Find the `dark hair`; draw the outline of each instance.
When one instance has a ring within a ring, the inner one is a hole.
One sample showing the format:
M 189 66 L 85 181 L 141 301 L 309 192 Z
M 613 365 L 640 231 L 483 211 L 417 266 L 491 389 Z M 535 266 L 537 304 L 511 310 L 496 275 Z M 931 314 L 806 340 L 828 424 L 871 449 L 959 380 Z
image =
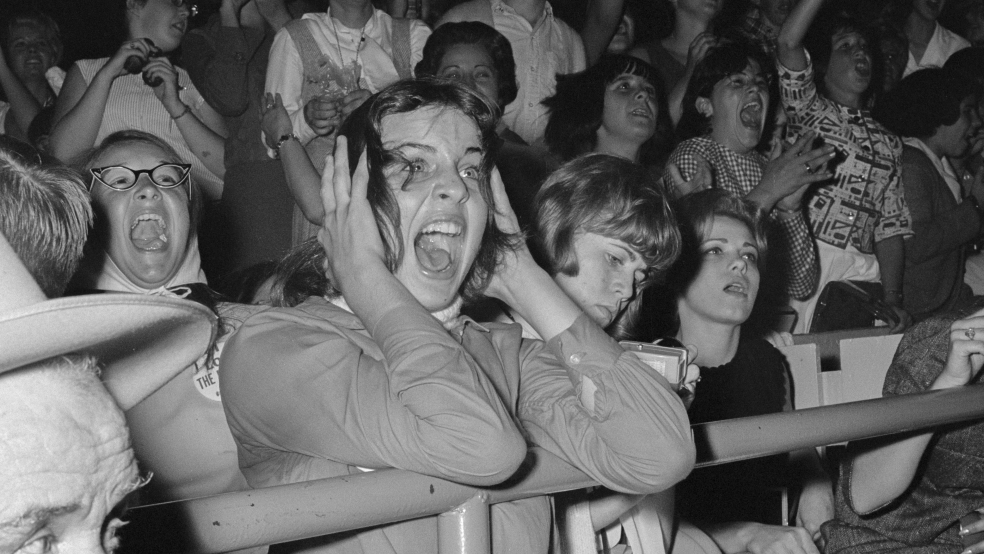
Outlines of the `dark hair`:
M 367 153 L 369 173 L 367 197 L 382 239 L 386 266 L 392 273 L 399 267 L 405 254 L 403 247 L 404 242 L 400 228 L 400 209 L 384 175 L 385 168 L 399 160 L 382 146 L 382 124 L 387 116 L 429 108 L 459 111 L 473 121 L 478 129 L 483 152 L 479 179 L 480 193 L 489 207 L 483 238 L 476 258 L 462 285 L 461 295 L 467 300 L 477 297 L 484 289 L 505 252 L 518 246 L 523 237 L 503 233 L 494 223 L 495 204 L 491 189 L 491 175 L 497 142 L 495 131 L 495 110 L 481 95 L 456 82 L 431 79 L 403 80 L 388 87 L 368 100 L 359 109 L 352 113 L 340 131 L 347 138 L 350 169 L 354 172 L 363 150 Z M 294 272 L 324 271 L 325 254 L 322 248 L 307 244 L 285 271 L 278 270 L 278 283 L 290 283 Z M 337 294 L 328 279 L 314 281 L 304 280 L 306 296 L 314 286 L 323 286 L 318 295 Z M 287 290 L 277 295 L 289 299 L 294 292 Z
M 807 33 L 805 38 L 804 43 L 811 57 L 814 74 L 814 82 L 819 92 L 826 94 L 825 81 L 826 75 L 833 50 L 833 38 L 839 33 L 857 32 L 866 42 L 877 65 L 877 36 L 872 27 L 859 18 L 848 12 L 828 9 L 822 9 Z M 866 101 L 868 95 L 874 92 L 874 79 L 863 96 L 862 101 Z M 878 68 L 873 66 L 873 74 Z
M 52 64 L 56 65 L 61 61 L 63 53 L 63 44 L 61 38 L 59 26 L 50 16 L 36 9 L 25 9 L 14 13 L 9 16 L 5 25 L 0 26 L 0 36 L 6 56 L 10 55 L 10 40 L 15 28 L 21 26 L 34 26 L 40 29 L 45 39 L 53 50 Z
M 676 221 L 664 191 L 643 166 L 618 157 L 604 154 L 591 154 L 576 158 L 560 167 L 547 178 L 535 197 L 537 251 L 542 263 L 550 274 L 578 275 L 579 267 L 574 248 L 575 238 L 582 233 L 592 233 L 624 241 L 640 254 L 649 267 L 650 280 L 668 270 L 681 252 L 681 240 Z
M 639 162 L 649 165 L 661 162 L 669 148 L 672 137 L 672 125 L 669 115 L 666 92 L 661 79 L 655 68 L 643 61 L 628 55 L 603 55 L 596 64 L 582 72 L 565 75 L 557 75 L 556 94 L 542 101 L 550 113 L 544 137 L 549 149 L 566 161 L 594 150 L 597 140 L 597 131 L 602 125 L 606 87 L 620 76 L 626 74 L 639 76 L 655 88 L 657 117 L 654 135 L 641 146 Z
M 970 96 L 980 96 L 980 85 L 972 80 L 958 79 L 939 68 L 928 68 L 917 71 L 902 79 L 895 89 L 880 99 L 873 113 L 875 118 L 893 132 L 906 137 L 926 138 L 934 135 L 938 127 L 953 124 L 959 119 L 963 100 Z
M 770 101 L 764 112 L 766 127 L 762 134 L 762 140 L 767 142 L 771 138 L 774 115 L 779 96 L 776 84 L 774 64 L 762 50 L 746 40 L 736 40 L 721 44 L 711 49 L 695 68 L 682 102 L 682 115 L 677 127 L 678 140 L 683 140 L 708 134 L 711 130 L 710 118 L 700 113 L 695 106 L 698 98 L 711 98 L 714 88 L 720 81 L 745 70 L 753 60 L 757 62 L 761 71 L 766 77 L 769 83 Z
M 484 23 L 478 22 L 458 22 L 441 25 L 431 34 L 423 48 L 423 57 L 415 68 L 415 76 L 420 77 L 436 77 L 444 57 L 451 48 L 460 44 L 476 45 L 485 49 L 491 57 L 498 83 L 497 102 L 500 110 L 515 99 L 518 93 L 518 84 L 516 78 L 516 67 L 511 45 L 501 33 Z
M 716 217 L 729 217 L 745 225 L 749 230 L 759 252 L 758 268 L 761 273 L 765 272 L 767 253 L 767 244 L 765 224 L 758 210 L 749 202 L 722 189 L 713 188 L 700 191 L 680 198 L 674 206 L 678 215 L 683 242 L 683 251 L 679 262 L 672 269 L 667 281 L 670 288 L 678 295 L 683 294 L 699 272 L 701 262 L 700 245 L 707 239 Z
M 270 260 L 256 263 L 245 268 L 237 270 L 223 277 L 215 290 L 233 302 L 245 304 L 255 304 L 257 291 L 275 274 L 277 262 Z
M 974 46 L 960 50 L 953 54 L 948 58 L 943 67 L 946 72 L 953 77 L 959 80 L 975 81 L 984 84 L 984 46 Z

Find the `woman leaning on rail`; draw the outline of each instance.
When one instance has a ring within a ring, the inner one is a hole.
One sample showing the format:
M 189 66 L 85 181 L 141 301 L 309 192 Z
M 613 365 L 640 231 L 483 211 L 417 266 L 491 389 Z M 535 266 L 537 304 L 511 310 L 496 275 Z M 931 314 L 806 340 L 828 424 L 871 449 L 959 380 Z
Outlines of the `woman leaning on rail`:
M 482 97 L 455 82 L 405 81 L 387 88 L 366 103 L 326 166 L 322 190 L 326 212 L 322 243 L 300 251 L 280 277 L 279 306 L 248 319 L 230 341 L 223 358 L 223 400 L 244 475 L 254 488 L 396 467 L 471 485 L 491 486 L 517 475 L 529 441 L 564 459 L 613 490 L 640 493 L 661 491 L 684 477 L 693 464 L 694 450 L 684 406 L 665 380 L 624 350 L 566 296 L 517 238 L 518 226 L 494 166 L 494 111 Z M 424 518 L 337 537 L 323 537 L 287 547 L 312 552 L 437 552 L 436 518 Z M 492 506 L 492 542 L 496 552 L 547 552 L 552 521 L 547 498 L 541 497 Z M 535 328 L 544 341 L 523 340 L 519 324 L 478 324 L 458 312 L 462 301 L 483 291 L 506 302 Z M 311 294 L 297 300 L 297 282 Z

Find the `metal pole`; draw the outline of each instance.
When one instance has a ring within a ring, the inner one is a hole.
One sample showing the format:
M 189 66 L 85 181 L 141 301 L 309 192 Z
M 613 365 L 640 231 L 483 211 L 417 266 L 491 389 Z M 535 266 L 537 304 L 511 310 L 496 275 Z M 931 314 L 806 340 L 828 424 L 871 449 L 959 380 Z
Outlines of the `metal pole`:
M 490 535 L 490 507 L 488 494 L 484 491 L 452 510 L 439 515 L 437 520 L 438 532 L 438 554 L 491 554 Z

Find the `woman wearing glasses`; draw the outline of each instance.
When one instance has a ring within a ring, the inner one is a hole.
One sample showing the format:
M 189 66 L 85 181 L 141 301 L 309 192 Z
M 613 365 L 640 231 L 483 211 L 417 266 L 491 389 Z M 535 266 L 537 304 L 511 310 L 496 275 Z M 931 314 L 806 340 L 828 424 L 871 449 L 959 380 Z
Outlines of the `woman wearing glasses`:
M 125 415 L 141 466 L 155 476 L 141 499 L 150 502 L 181 499 L 246 489 L 247 485 L 238 468 L 236 449 L 224 415 L 219 389 L 218 363 L 227 336 L 258 307 L 217 302 L 217 295 L 207 287 L 202 273 L 195 229 L 201 205 L 201 194 L 191 173 L 191 167 L 162 139 L 139 131 L 124 131 L 113 133 L 83 159 L 82 168 L 87 175 L 97 222 L 74 284 L 87 289 L 182 297 L 208 305 L 220 318 L 219 335 L 209 353 Z
M 223 120 L 203 99 L 184 69 L 174 66 L 167 56 L 178 48 L 187 29 L 191 9 L 185 0 L 117 0 L 125 6 L 121 27 L 125 30 L 125 40 L 113 57 L 78 61 L 69 71 L 55 107 L 55 123 L 50 136 L 52 153 L 62 161 L 70 161 L 102 141 L 113 132 L 129 129 L 141 130 L 162 138 L 192 166 L 192 174 L 208 200 L 217 200 L 221 194 L 224 171 L 224 135 L 226 131 Z

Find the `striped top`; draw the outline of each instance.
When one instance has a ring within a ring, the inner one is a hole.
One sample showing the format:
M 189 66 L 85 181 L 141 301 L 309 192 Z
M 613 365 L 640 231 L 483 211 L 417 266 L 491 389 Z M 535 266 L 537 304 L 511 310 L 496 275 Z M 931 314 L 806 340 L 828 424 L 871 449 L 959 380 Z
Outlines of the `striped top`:
M 99 144 L 109 135 L 117 131 L 134 129 L 149 133 L 162 139 L 175 149 L 184 161 L 192 165 L 192 176 L 199 187 L 205 190 L 221 190 L 223 180 L 207 169 L 200 159 L 191 151 L 176 124 L 154 93 L 152 88 L 144 83 L 140 74 L 128 75 L 117 77 L 113 82 L 95 144 Z M 177 67 L 179 85 L 185 88 L 178 93 L 181 101 L 188 105 L 197 117 L 202 118 L 201 111 L 205 101 L 183 68 Z M 80 60 L 76 63 L 87 85 L 90 85 L 97 72 L 108 62 L 109 58 Z

